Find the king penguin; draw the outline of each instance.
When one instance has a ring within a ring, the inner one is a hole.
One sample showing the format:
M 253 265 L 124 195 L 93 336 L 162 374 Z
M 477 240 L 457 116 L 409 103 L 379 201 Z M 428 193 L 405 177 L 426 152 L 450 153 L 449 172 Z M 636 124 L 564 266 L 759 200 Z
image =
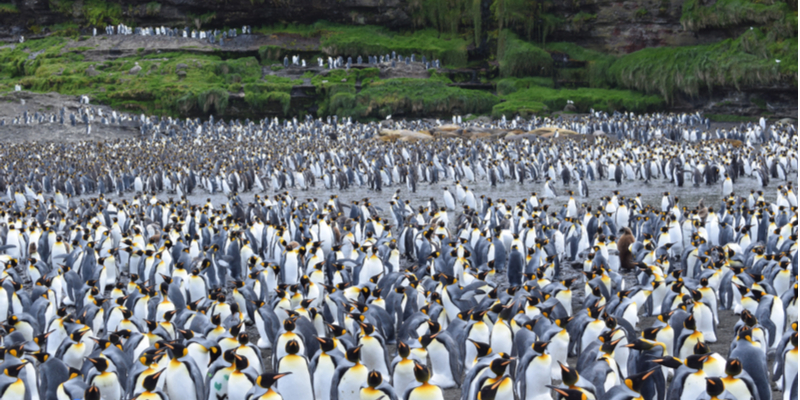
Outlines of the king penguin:
M 298 354 L 300 351 L 299 343 L 295 340 L 290 340 L 286 345 L 286 354 L 278 363 L 278 372 L 282 374 L 287 374 L 287 377 L 278 382 L 278 390 L 282 395 L 289 399 L 307 399 L 314 400 L 314 391 L 308 361 L 305 356 Z

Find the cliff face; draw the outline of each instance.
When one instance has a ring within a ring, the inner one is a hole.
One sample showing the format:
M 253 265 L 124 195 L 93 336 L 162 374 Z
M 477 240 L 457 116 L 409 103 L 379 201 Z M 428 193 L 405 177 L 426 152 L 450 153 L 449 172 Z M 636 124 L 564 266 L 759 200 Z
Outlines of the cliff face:
M 714 42 L 730 37 L 731 33 L 715 30 L 705 30 L 697 33 L 685 30 L 681 24 L 682 8 L 685 0 L 652 0 L 630 1 L 595 0 L 555 0 L 553 12 L 564 19 L 565 23 L 560 26 L 548 37 L 548 41 L 567 41 L 598 50 L 615 54 L 629 53 L 649 47 L 694 45 Z
M 158 1 L 47 0 L 14 0 L 18 12 L 0 13 L 0 36 L 14 36 L 26 31 L 65 22 L 78 22 L 85 27 L 92 16 L 86 16 L 85 9 L 110 6 L 108 14 L 126 21 L 132 21 L 138 26 L 192 26 L 198 20 L 205 27 L 239 27 L 245 24 L 255 26 L 289 23 L 309 24 L 319 20 L 348 24 L 372 24 L 395 28 L 414 28 L 413 10 L 426 5 L 422 0 L 165 0 Z M 553 0 L 548 13 L 557 17 L 560 21 L 548 37 L 548 41 L 569 41 L 601 51 L 617 54 L 629 53 L 647 47 L 687 45 L 713 42 L 729 36 L 730 32 L 707 30 L 697 33 L 684 30 L 680 22 L 684 0 L 652 0 L 630 1 L 595 0 Z M 484 19 L 493 19 L 488 10 L 492 0 L 483 0 Z M 494 21 L 485 21 L 483 26 L 488 26 Z

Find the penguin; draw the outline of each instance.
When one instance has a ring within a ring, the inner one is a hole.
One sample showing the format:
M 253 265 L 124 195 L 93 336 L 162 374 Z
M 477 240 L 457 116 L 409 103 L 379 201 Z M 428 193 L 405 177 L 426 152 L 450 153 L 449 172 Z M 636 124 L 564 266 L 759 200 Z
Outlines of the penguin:
M 462 374 L 460 361 L 461 357 L 459 351 L 459 347 L 448 332 L 438 331 L 438 332 L 424 336 L 419 340 L 427 350 L 431 363 L 431 367 L 433 374 L 430 383 L 444 389 L 454 388 L 457 387 Z
M 429 383 L 431 376 L 429 369 L 425 366 L 415 361 L 414 370 L 415 374 L 415 378 L 419 385 L 407 389 L 403 396 L 403 400 L 444 400 L 444 395 L 442 389 Z
M 266 373 L 259 376 L 256 380 L 256 385 L 250 390 L 246 396 L 246 400 L 284 400 L 283 396 L 274 390 L 273 387 L 280 379 L 289 375 L 290 374 L 284 374 Z
M 521 398 L 533 400 L 550 400 L 551 396 L 550 391 L 547 387 L 552 384 L 552 380 L 548 373 L 542 373 L 542 371 L 548 371 L 551 367 L 553 360 L 550 355 L 545 353 L 550 342 L 543 342 L 539 341 L 532 344 L 530 348 L 525 351 L 517 365 L 516 376 L 517 382 L 516 387 L 520 397 Z
M 155 373 L 144 378 L 142 384 L 144 391 L 135 396 L 134 399 L 139 400 L 169 400 L 166 394 L 158 388 L 158 383 L 162 374 L 164 373 L 165 369 L 163 369 Z
M 341 352 L 338 348 L 336 340 L 330 338 L 320 337 L 316 337 L 316 340 L 320 342 L 320 346 L 318 351 L 312 359 L 310 368 L 313 372 L 313 383 L 315 400 L 325 400 L 329 399 L 331 390 L 331 382 L 341 359 Z
M 359 394 L 360 399 L 367 400 L 397 400 L 397 396 L 392 387 L 386 383 L 384 383 L 382 375 L 376 371 L 371 371 L 368 376 L 366 384 L 362 386 Z
M 736 400 L 749 399 L 758 399 L 758 393 L 755 384 L 750 376 L 743 370 L 742 363 L 739 359 L 729 359 L 726 364 L 724 374 L 721 380 L 725 388 Z
M 695 399 L 705 391 L 705 380 L 707 376 L 703 369 L 703 364 L 709 355 L 691 355 L 686 358 L 685 364 L 675 358 L 671 357 L 653 360 L 653 362 L 675 369 L 674 377 L 669 386 L 666 396 L 666 400 L 682 400 Z
M 188 400 L 203 400 L 203 394 L 205 393 L 204 378 L 193 359 L 189 357 L 187 348 L 181 344 L 171 344 L 165 343 L 168 350 L 170 360 L 165 373 L 166 377 L 167 394 L 171 398 L 182 398 Z
M 11 367 L 7 367 L 3 370 L 4 374 L 7 378 L 0 382 L 0 398 L 12 400 L 29 400 L 31 395 L 28 391 L 29 384 L 28 386 L 19 375 L 22 370 L 24 369 L 27 362 L 24 362 Z
M 251 368 L 247 357 L 236 354 L 234 356 L 234 371 L 229 375 L 228 384 L 227 396 L 229 400 L 245 400 L 247 394 L 254 385 L 258 375 L 255 373 L 255 369 Z
M 90 373 L 88 377 L 88 385 L 97 387 L 103 400 L 121 400 L 123 393 L 123 386 L 121 385 L 120 378 L 116 371 L 109 371 L 109 361 L 105 358 L 89 358 L 88 361 L 91 362 L 95 369 L 95 373 Z
M 286 355 L 279 360 L 278 365 L 278 373 L 288 375 L 278 382 L 277 390 L 281 395 L 291 399 L 309 399 L 314 400 L 314 388 L 308 361 L 305 356 L 300 354 L 300 344 L 295 340 L 291 340 L 285 345 Z
M 338 367 L 332 378 L 330 400 L 343 400 L 353 398 L 359 394 L 361 387 L 368 378 L 369 371 L 361 362 L 361 346 L 357 346 L 346 351 L 345 358 L 347 362 Z

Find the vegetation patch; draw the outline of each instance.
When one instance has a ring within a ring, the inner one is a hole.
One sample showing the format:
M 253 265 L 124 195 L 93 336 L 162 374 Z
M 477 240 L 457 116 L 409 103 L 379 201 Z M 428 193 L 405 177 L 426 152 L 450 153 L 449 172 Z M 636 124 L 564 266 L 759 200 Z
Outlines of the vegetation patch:
M 430 61 L 438 59 L 445 65 L 455 67 L 464 67 L 467 63 L 467 41 L 455 35 L 441 34 L 433 29 L 425 29 L 406 34 L 396 33 L 377 26 L 341 26 L 335 25 L 327 28 L 321 38 L 321 48 L 327 54 L 336 56 L 340 55 L 356 57 L 360 55 L 365 58 L 369 55 L 382 55 L 391 54 L 394 50 L 398 55 L 409 56 L 415 53 L 418 57 L 425 56 Z
M 608 72 L 617 85 L 650 93 L 657 93 L 670 102 L 679 92 L 694 97 L 704 88 L 710 90 L 723 86 L 741 88 L 763 85 L 784 84 L 797 85 L 797 38 L 776 40 L 756 29 L 746 31 L 740 38 L 725 40 L 714 44 L 697 46 L 648 48 L 622 57 L 612 64 Z
M 524 78 L 505 78 L 497 82 L 496 88 L 498 96 L 504 96 L 516 92 L 516 91 L 533 87 L 548 87 L 552 88 L 554 85 L 552 79 L 547 77 L 528 77 Z
M 554 111 L 563 109 L 568 101 L 572 101 L 578 112 L 586 112 L 592 109 L 599 111 L 631 111 L 639 113 L 650 112 L 663 108 L 665 102 L 660 97 L 643 95 L 632 91 L 586 88 L 558 90 L 544 87 L 531 87 L 527 89 L 519 90 L 504 97 L 506 101 L 494 107 L 492 114 L 496 117 L 503 115 L 510 118 L 518 113 L 514 110 L 520 110 L 519 115 L 536 113 L 547 110 Z
M 506 36 L 504 43 L 504 48 L 501 53 L 500 62 L 500 72 L 502 76 L 507 77 L 540 76 L 549 76 L 552 72 L 553 62 L 552 58 L 548 52 L 532 44 L 519 39 L 516 35 L 508 31 L 504 31 L 502 35 Z
M 681 22 L 684 28 L 695 31 L 707 28 L 719 28 L 740 26 L 746 24 L 758 24 L 765 25 L 775 21 L 785 21 L 790 23 L 793 17 L 795 36 L 797 31 L 797 10 L 796 6 L 792 9 L 787 2 L 780 0 L 753 1 L 749 0 L 718 0 L 709 6 L 701 5 L 698 0 L 686 0 L 683 4 Z
M 9 3 L 0 3 L 0 15 L 7 14 L 14 14 L 19 13 L 19 10 L 15 4 Z
M 497 97 L 487 92 L 462 89 L 448 86 L 444 83 L 425 79 L 401 78 L 397 79 L 372 81 L 357 94 L 350 93 L 346 91 L 340 91 L 332 96 L 327 113 L 358 118 L 382 118 L 392 114 L 424 116 L 448 116 L 455 113 L 462 114 L 484 114 L 490 112 L 493 106 L 500 101 Z

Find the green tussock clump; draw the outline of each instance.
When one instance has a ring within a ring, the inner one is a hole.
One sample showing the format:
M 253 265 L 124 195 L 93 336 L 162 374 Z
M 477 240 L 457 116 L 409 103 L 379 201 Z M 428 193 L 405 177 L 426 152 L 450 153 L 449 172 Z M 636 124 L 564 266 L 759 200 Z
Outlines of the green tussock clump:
M 413 53 L 420 57 L 424 55 L 431 61 L 438 59 L 445 65 L 455 67 L 464 67 L 467 63 L 467 41 L 455 35 L 442 34 L 432 29 L 417 30 L 412 33 L 404 34 L 393 32 L 377 26 L 331 26 L 323 35 L 321 39 L 321 47 L 324 53 L 333 56 L 354 57 L 361 56 L 390 54 L 394 50 L 398 55 L 409 56 Z
M 506 78 L 497 82 L 496 89 L 499 96 L 507 95 L 515 92 L 519 90 L 527 89 L 533 87 L 552 87 L 554 86 L 552 78 L 547 77 L 528 77 L 524 78 Z
M 413 115 L 417 116 L 450 115 L 456 112 L 463 114 L 477 114 L 488 113 L 499 100 L 496 96 L 486 92 L 461 89 L 447 86 L 442 82 L 423 79 L 399 78 L 394 79 L 375 81 L 366 86 L 357 94 L 346 92 L 339 92 L 331 99 L 327 113 L 331 115 L 350 116 L 357 118 L 382 118 L 390 114 Z
M 797 38 L 775 41 L 757 29 L 753 29 L 735 39 L 728 39 L 714 44 L 697 46 L 650 48 L 629 54 L 617 60 L 609 69 L 609 73 L 619 86 L 651 93 L 657 93 L 670 102 L 679 92 L 694 97 L 703 89 L 713 90 L 713 88 L 723 86 L 740 88 L 778 84 L 797 85 Z
M 746 24 L 754 24 L 765 25 L 775 21 L 780 21 L 794 13 L 794 32 L 796 33 L 797 8 L 792 9 L 785 1 L 777 0 L 758 1 L 746 0 L 719 0 L 709 6 L 703 6 L 696 0 L 688 0 L 683 3 L 681 22 L 685 29 L 696 31 L 707 28 L 719 28 L 739 26 Z
M 543 87 L 532 87 L 527 89 L 517 91 L 505 96 L 506 101 L 497 105 L 493 110 L 493 116 L 498 117 L 505 114 L 507 118 L 514 116 L 513 109 L 518 108 L 529 113 L 539 112 L 545 110 L 562 110 L 567 104 L 568 99 L 572 101 L 578 112 L 586 112 L 592 109 L 602 111 L 631 111 L 639 113 L 650 112 L 664 108 L 664 100 L 657 96 L 645 95 L 631 91 L 587 88 L 557 90 Z
M 552 72 L 553 60 L 548 52 L 532 44 L 519 39 L 516 35 L 508 31 L 504 31 L 502 35 L 506 36 L 504 41 L 504 48 L 501 53 L 502 55 L 499 60 L 501 75 L 505 77 L 542 76 L 549 76 Z
M 15 4 L 9 3 L 0 3 L 0 15 L 5 14 L 14 14 L 19 13 L 19 10 Z
M 162 6 L 160 3 L 156 2 L 149 2 L 148 4 L 147 2 L 145 9 L 146 15 L 150 16 L 154 16 L 159 14 L 161 10 Z

